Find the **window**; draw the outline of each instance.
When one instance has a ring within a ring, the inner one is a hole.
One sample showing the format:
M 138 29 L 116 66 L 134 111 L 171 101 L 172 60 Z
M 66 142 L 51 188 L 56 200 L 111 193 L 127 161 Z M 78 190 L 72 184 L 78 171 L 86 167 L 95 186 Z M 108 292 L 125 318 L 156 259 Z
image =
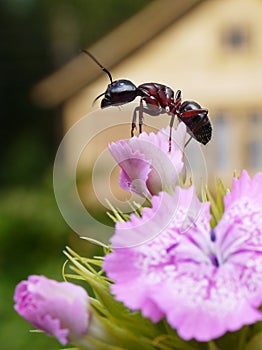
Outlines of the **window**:
M 249 169 L 254 170 L 258 170 L 262 168 L 262 138 L 261 134 L 262 126 L 262 115 L 258 114 L 259 113 L 255 113 L 250 116 L 248 116 L 248 131 L 249 129 L 248 137 L 247 158 L 247 165 Z
M 227 116 L 221 113 L 215 119 L 214 126 L 214 130 L 216 130 L 215 141 L 215 152 L 214 156 L 215 165 L 218 171 L 221 172 L 227 171 L 231 166 L 231 157 L 230 159 L 231 152 L 229 152 L 230 148 L 230 139 L 231 141 L 230 128 Z
M 222 43 L 224 47 L 235 50 L 244 49 L 248 47 L 250 42 L 250 35 L 247 26 L 243 25 L 237 25 L 226 28 L 223 32 L 222 35 Z

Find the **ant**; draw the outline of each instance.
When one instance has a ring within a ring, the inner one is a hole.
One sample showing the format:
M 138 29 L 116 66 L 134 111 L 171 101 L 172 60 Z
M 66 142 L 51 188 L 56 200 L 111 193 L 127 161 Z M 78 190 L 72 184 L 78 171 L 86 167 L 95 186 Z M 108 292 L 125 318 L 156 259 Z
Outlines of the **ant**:
M 174 124 L 174 120 L 177 115 L 179 122 L 184 122 L 187 128 L 187 131 L 190 137 L 186 144 L 187 145 L 192 138 L 205 145 L 210 141 L 212 134 L 212 127 L 208 115 L 208 110 L 202 108 L 196 101 L 184 101 L 182 104 L 181 90 L 178 90 L 175 95 L 173 90 L 169 87 L 158 83 L 145 83 L 136 87 L 131 81 L 124 79 L 113 81 L 111 73 L 87 50 L 82 50 L 82 52 L 86 54 L 108 75 L 110 82 L 105 92 L 96 97 L 95 101 L 101 97 L 104 96 L 101 102 L 101 108 L 120 105 L 131 102 L 137 97 L 141 97 L 139 106 L 135 108 L 132 120 L 131 133 L 131 137 L 133 137 L 136 128 L 137 112 L 139 117 L 139 133 L 142 133 L 143 117 L 143 111 L 153 116 L 157 116 L 163 113 L 168 113 L 171 117 L 170 124 L 169 145 L 169 152 L 171 152 L 172 129 Z M 145 106 L 143 105 L 143 101 L 145 102 Z

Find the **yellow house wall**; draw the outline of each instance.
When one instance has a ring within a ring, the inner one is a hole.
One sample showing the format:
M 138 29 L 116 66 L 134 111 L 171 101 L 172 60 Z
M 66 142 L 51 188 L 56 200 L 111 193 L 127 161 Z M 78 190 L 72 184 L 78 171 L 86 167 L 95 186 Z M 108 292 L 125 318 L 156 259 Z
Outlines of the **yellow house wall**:
M 216 118 L 217 111 L 226 109 L 232 112 L 231 124 L 233 132 L 229 152 L 233 154 L 232 170 L 241 171 L 243 154 L 240 150 L 241 139 L 246 127 L 242 117 L 237 118 L 243 111 L 247 111 L 252 108 L 262 111 L 262 42 L 261 38 L 262 26 L 261 16 L 262 10 L 262 2 L 258 0 L 212 0 L 203 3 L 182 18 L 120 63 L 111 70 L 114 79 L 126 78 L 138 85 L 144 82 L 158 82 L 170 86 L 175 90 L 182 89 L 183 99 L 192 99 L 198 102 L 204 107 L 208 108 L 211 121 Z M 81 168 L 92 168 L 96 160 L 106 148 L 108 143 L 119 138 L 128 138 L 130 130 L 129 122 L 132 115 L 132 109 L 138 104 L 139 98 L 129 106 L 125 106 L 120 112 L 118 108 L 111 108 L 98 112 L 99 102 L 92 106 L 93 99 L 105 90 L 109 78 L 103 74 L 99 79 L 89 85 L 64 105 L 64 118 L 66 131 L 80 119 L 91 112 L 90 125 L 96 125 L 96 138 L 89 143 L 79 162 Z M 221 42 L 222 34 L 229 26 L 247 26 L 251 35 L 250 46 L 244 49 L 234 50 L 223 46 Z M 213 148 L 212 144 L 216 139 L 216 130 L 214 130 L 213 141 L 205 147 L 194 144 L 198 148 L 200 153 L 204 152 L 206 171 L 212 176 L 217 174 L 216 165 L 212 156 Z M 159 127 L 168 125 L 169 119 L 164 117 L 154 118 L 145 116 L 145 123 Z M 67 143 L 66 158 L 70 167 L 70 155 L 79 142 L 77 137 Z M 108 120 L 115 120 L 117 126 L 108 128 Z M 232 173 L 220 174 L 227 181 Z M 103 57 L 97 58 L 103 63 Z

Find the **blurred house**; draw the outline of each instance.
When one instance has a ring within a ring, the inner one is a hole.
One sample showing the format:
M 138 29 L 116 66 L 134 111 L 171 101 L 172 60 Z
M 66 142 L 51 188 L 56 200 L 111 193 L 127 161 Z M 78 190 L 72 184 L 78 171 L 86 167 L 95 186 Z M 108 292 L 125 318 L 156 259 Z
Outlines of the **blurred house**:
M 204 147 L 192 140 L 187 150 L 188 163 L 201 178 L 206 177 L 212 181 L 215 175 L 221 177 L 229 185 L 234 170 L 240 172 L 244 167 L 252 173 L 262 169 L 262 40 L 261 36 L 262 26 L 261 18 L 262 4 L 261 0 L 211 0 L 207 1 L 191 0 L 184 1 L 174 0 L 156 0 L 101 40 L 88 50 L 111 72 L 114 80 L 126 78 L 138 85 L 145 82 L 158 82 L 182 91 L 183 99 L 196 101 L 209 110 L 209 116 L 213 125 L 213 137 L 211 142 Z M 86 135 L 88 143 L 86 151 L 81 154 L 79 165 L 81 169 L 97 167 L 98 174 L 108 165 L 112 172 L 112 166 L 106 155 L 107 143 L 120 138 L 128 138 L 130 134 L 130 124 L 133 109 L 138 105 L 140 99 L 120 109 L 115 107 L 99 110 L 99 101 L 92 106 L 93 100 L 105 90 L 109 81 L 108 76 L 86 55 L 80 54 L 74 60 L 54 74 L 37 85 L 33 96 L 44 105 L 51 106 L 62 104 L 65 133 L 82 118 L 88 114 L 86 124 L 79 124 L 78 134 L 68 138 L 65 149 L 65 159 L 70 167 L 73 162 L 72 158 L 83 148 L 83 141 Z M 168 125 L 169 117 L 152 117 L 145 115 L 145 123 L 156 128 Z

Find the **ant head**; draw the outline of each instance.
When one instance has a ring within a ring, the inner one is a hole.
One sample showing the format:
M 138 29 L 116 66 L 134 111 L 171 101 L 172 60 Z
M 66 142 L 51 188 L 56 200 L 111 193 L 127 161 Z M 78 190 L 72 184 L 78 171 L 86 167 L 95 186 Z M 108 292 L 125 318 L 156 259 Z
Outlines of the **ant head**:
M 104 97 L 101 102 L 101 108 L 107 107 L 109 106 L 120 105 L 133 101 L 138 95 L 137 89 L 135 85 L 130 81 L 128 80 L 122 79 L 113 82 L 109 84 L 107 89 L 104 94 L 98 96 L 98 98 L 104 95 Z
M 104 72 L 109 76 L 110 82 L 106 91 L 98 96 L 94 101 L 94 102 L 101 97 L 104 96 L 101 102 L 101 108 L 115 105 L 119 105 L 127 103 L 132 101 L 138 96 L 138 92 L 136 87 L 131 81 L 122 79 L 122 80 L 113 81 L 111 73 L 87 50 L 82 50 L 82 52 L 88 55 Z

